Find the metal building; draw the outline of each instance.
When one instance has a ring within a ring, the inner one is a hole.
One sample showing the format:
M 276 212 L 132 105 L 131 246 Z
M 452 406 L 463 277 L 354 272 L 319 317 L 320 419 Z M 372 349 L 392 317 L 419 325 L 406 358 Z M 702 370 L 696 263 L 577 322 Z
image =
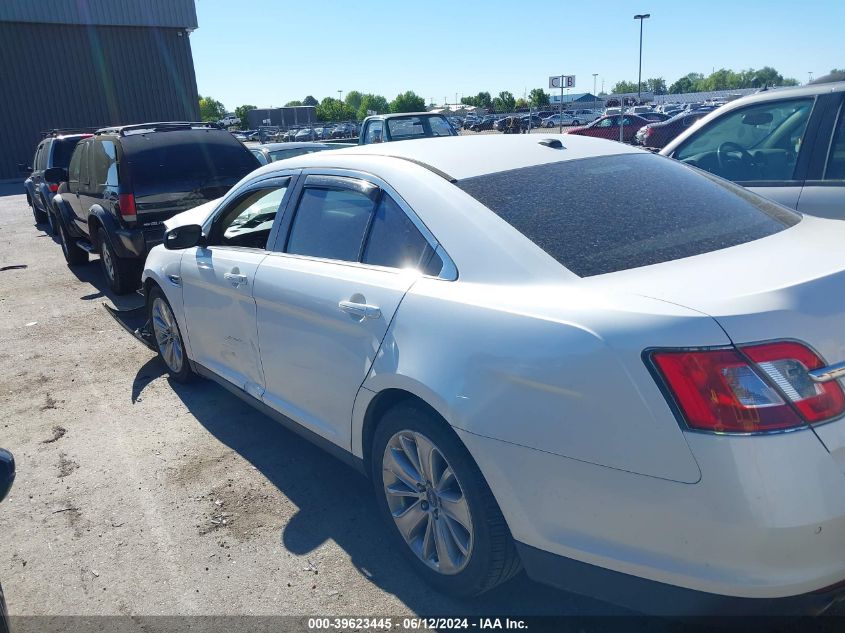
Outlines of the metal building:
M 0 181 L 21 179 L 18 163 L 30 164 L 42 131 L 58 128 L 78 127 L 83 128 L 151 121 L 178 120 L 199 120 L 198 96 L 189 35 L 197 26 L 195 0 L 3 0 L 0 4 Z

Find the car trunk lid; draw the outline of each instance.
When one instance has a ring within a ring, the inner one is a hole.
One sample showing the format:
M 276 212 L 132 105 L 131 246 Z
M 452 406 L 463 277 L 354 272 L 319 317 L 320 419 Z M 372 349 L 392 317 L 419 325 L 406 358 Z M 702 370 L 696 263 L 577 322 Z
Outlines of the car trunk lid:
M 740 245 L 695 256 L 585 279 L 585 283 L 608 292 L 627 292 L 675 303 L 710 316 L 716 320 L 735 345 L 772 340 L 793 339 L 809 344 L 829 364 L 845 361 L 845 253 L 841 250 L 845 237 L 845 223 L 808 217 L 796 225 L 777 234 Z M 841 419 L 814 427 L 818 436 L 845 471 L 845 420 Z

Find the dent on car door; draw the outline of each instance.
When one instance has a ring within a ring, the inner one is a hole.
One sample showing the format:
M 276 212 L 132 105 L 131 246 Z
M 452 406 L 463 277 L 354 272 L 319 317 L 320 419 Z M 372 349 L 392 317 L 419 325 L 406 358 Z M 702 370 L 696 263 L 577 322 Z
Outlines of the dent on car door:
M 808 176 L 801 193 L 797 210 L 811 215 L 835 219 L 845 220 L 845 101 L 840 93 L 837 108 L 831 108 L 829 120 L 821 125 L 815 143 L 815 150 L 808 171 Z
M 807 132 L 816 101 L 812 96 L 756 103 L 730 111 L 712 121 L 674 151 L 674 158 L 735 182 L 789 207 L 796 208 L 803 184 L 805 165 L 801 158 L 807 155 Z
M 182 257 L 181 266 L 182 297 L 192 360 L 256 397 L 260 397 L 264 387 L 264 379 L 259 356 L 256 326 L 256 309 L 253 294 L 256 269 L 267 254 L 267 244 L 277 225 L 289 188 L 290 178 L 285 177 L 262 182 L 247 188 L 224 205 L 208 225 L 205 244 L 188 250 Z
M 421 273 L 439 272 L 433 239 L 424 237 L 408 212 L 391 193 L 361 178 L 309 175 L 298 195 L 295 211 L 286 223 L 290 224 L 286 239 L 280 239 L 278 249 L 261 263 L 256 278 L 255 292 L 258 314 L 258 333 L 266 384 L 264 400 L 270 406 L 332 442 L 349 450 L 350 418 L 355 397 L 369 370 L 391 321 L 403 297 Z

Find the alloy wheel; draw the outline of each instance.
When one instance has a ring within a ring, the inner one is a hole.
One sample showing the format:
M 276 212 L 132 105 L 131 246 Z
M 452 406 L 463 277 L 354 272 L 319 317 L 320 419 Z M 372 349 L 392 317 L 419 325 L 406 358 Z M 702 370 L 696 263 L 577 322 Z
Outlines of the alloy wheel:
M 109 280 L 114 281 L 115 277 L 114 262 L 112 256 L 106 243 L 102 241 L 100 249 L 100 255 L 103 266 L 107 276 L 108 276 Z
M 169 370 L 177 374 L 181 371 L 184 361 L 183 346 L 175 318 L 167 302 L 160 297 L 155 297 L 152 308 L 152 321 L 155 338 L 161 355 Z
M 463 570 L 470 560 L 474 542 L 474 530 L 468 502 L 457 476 L 443 453 L 430 439 L 418 432 L 404 430 L 393 435 L 385 447 L 382 466 L 384 491 L 389 509 L 400 533 L 415 555 L 430 568 L 443 575 L 454 575 Z

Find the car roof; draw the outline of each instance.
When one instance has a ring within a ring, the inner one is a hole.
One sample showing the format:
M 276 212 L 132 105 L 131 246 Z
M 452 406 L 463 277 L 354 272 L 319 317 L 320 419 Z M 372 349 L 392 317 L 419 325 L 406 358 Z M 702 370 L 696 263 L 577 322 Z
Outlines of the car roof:
M 310 142 L 274 142 L 276 143 L 255 144 L 251 143 L 245 145 L 251 149 L 265 149 L 269 151 L 273 151 L 285 149 L 318 148 L 342 147 L 342 145 L 337 145 L 332 143 Z
M 457 180 L 543 164 L 618 154 L 649 153 L 643 150 L 613 141 L 573 135 L 545 134 L 524 135 L 481 135 L 418 139 L 340 148 L 334 151 L 309 154 L 273 163 L 263 170 L 318 167 L 349 168 L 351 158 L 360 158 L 360 168 L 366 169 L 369 157 L 385 157 L 398 159 L 421 165 L 450 179 Z M 550 147 L 548 142 L 560 141 L 561 148 Z

